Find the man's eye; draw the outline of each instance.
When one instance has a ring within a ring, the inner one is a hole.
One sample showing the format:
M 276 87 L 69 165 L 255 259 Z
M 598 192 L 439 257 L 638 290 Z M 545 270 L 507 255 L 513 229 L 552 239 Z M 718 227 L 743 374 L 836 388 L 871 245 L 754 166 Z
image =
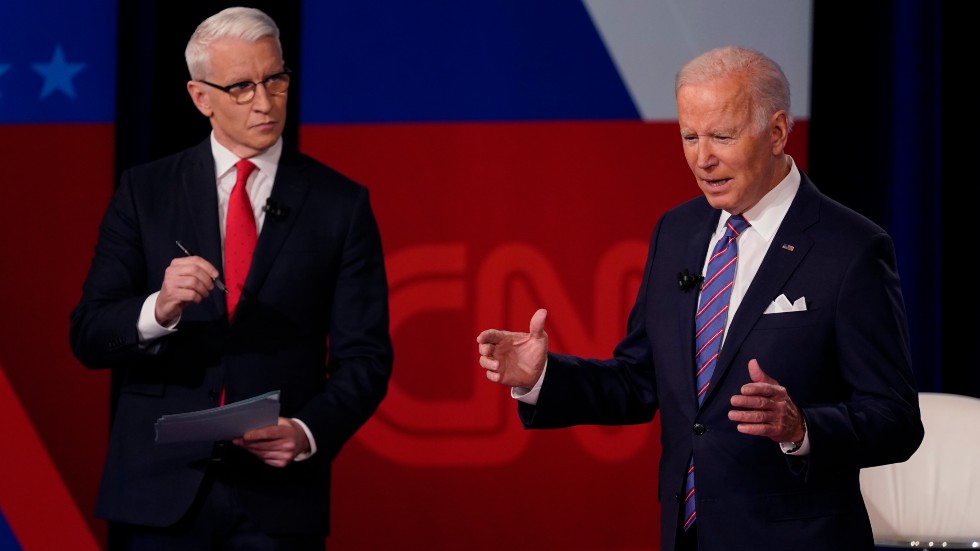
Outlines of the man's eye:
M 252 83 L 244 82 L 240 82 L 242 83 L 238 83 L 230 85 L 228 91 L 231 93 L 239 93 L 246 92 L 252 85 Z

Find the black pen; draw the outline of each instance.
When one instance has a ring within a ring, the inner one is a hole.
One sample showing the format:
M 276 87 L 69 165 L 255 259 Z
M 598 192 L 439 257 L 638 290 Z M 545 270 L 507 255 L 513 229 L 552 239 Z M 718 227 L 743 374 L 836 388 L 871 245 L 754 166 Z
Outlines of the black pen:
M 217 288 L 226 294 L 230 293 L 223 283 L 219 278 L 212 278 L 214 283 Z M 176 244 L 185 255 L 189 257 L 194 255 L 177 239 Z

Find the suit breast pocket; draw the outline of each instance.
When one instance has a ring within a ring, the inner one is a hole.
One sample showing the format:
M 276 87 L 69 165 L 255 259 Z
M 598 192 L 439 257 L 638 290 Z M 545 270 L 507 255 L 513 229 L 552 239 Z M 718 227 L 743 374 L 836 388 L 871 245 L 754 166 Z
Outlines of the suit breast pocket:
M 819 316 L 819 310 L 808 310 L 806 311 L 790 312 L 763 314 L 760 318 L 755 327 L 756 330 L 770 330 L 809 326 L 815 324 Z

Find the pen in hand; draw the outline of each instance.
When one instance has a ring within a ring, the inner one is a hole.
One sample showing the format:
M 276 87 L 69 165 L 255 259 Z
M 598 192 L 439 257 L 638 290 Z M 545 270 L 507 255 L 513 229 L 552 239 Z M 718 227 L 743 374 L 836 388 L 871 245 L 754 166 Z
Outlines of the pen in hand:
M 223 283 L 220 278 L 212 278 L 214 283 L 217 288 L 226 294 L 230 293 Z M 189 257 L 194 256 L 179 240 L 175 243 L 185 255 Z

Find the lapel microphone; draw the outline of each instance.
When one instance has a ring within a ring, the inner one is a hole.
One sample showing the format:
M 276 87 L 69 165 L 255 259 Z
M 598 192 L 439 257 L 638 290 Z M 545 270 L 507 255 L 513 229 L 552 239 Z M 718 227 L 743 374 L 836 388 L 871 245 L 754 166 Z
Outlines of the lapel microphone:
M 275 221 L 280 221 L 285 220 L 289 213 L 290 208 L 279 203 L 270 197 L 267 200 L 263 210 L 269 218 Z
M 685 292 L 699 287 L 704 280 L 704 276 L 697 274 L 691 274 L 687 268 L 677 274 L 679 289 Z

